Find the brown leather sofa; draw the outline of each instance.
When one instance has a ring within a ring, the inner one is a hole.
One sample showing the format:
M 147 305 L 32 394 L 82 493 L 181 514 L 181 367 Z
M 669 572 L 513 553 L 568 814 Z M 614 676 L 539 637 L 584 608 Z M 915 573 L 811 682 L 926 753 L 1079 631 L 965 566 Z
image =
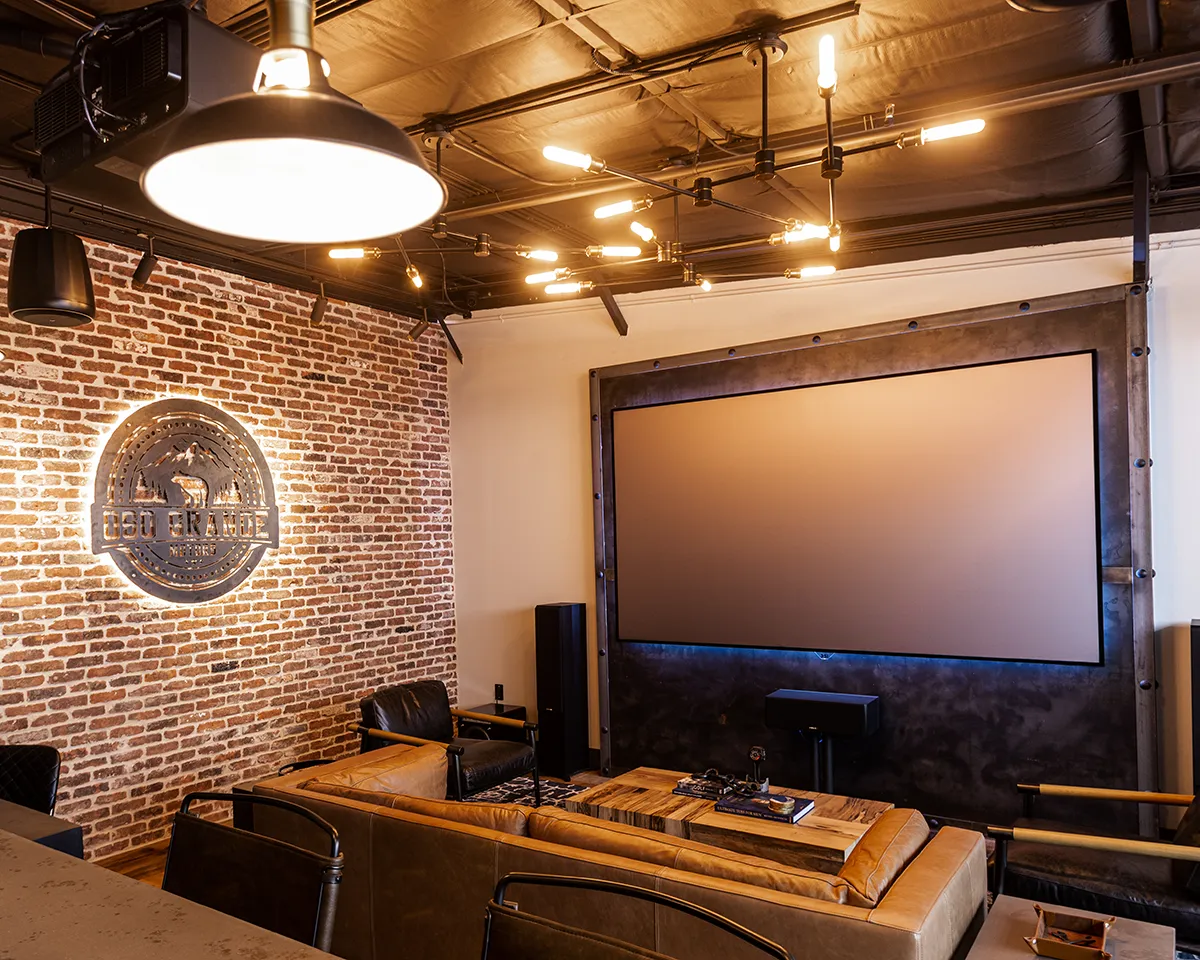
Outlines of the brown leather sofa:
M 334 825 L 340 834 L 346 861 L 333 942 L 333 953 L 351 960 L 475 960 L 481 953 L 484 910 L 500 877 L 515 871 L 596 877 L 644 886 L 706 906 L 778 942 L 808 960 L 950 960 L 964 956 L 984 915 L 986 867 L 982 834 L 946 827 L 927 840 L 927 829 L 916 811 L 891 811 L 865 834 L 838 877 L 800 870 L 692 842 L 552 809 L 444 801 L 444 753 L 434 748 L 391 747 L 259 783 L 254 791 L 299 802 Z M 619 901 L 579 890 L 522 890 L 520 907 L 551 919 L 603 933 L 673 956 L 709 960 L 740 960 L 753 952 L 742 943 L 718 937 L 693 919 L 642 901 Z M 267 813 L 256 819 L 256 830 L 304 845 L 306 826 Z

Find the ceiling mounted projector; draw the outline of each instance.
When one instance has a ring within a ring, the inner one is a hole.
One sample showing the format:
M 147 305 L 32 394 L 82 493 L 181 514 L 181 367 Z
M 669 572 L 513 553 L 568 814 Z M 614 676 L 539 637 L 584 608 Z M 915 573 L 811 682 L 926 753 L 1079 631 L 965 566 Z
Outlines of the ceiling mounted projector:
M 52 327 L 71 327 L 83 325 L 95 319 L 96 307 L 90 271 L 82 239 L 68 231 L 52 227 L 22 229 L 16 235 L 12 250 L 8 286 L 8 311 L 13 318 L 38 325 Z
M 312 49 L 314 9 L 311 0 L 267 0 L 272 34 L 251 91 L 228 98 L 178 121 L 158 158 L 142 175 L 142 190 L 160 209 L 183 221 L 218 233 L 262 241 L 290 243 L 338 243 L 394 235 L 428 220 L 444 206 L 447 196 L 443 183 L 429 171 L 414 141 L 394 125 L 334 90 L 328 83 L 329 64 Z

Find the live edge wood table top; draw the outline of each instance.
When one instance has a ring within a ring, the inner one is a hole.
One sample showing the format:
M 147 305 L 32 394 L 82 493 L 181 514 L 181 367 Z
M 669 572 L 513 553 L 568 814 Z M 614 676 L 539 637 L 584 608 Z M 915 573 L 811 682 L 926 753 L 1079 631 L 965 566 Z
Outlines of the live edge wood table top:
M 688 774 L 642 766 L 575 795 L 566 801 L 566 809 L 607 821 L 623 823 L 799 867 L 836 873 L 872 822 L 894 804 L 771 786 L 772 792 L 815 801 L 814 809 L 794 825 L 716 812 L 714 801 L 672 794 L 677 781 Z

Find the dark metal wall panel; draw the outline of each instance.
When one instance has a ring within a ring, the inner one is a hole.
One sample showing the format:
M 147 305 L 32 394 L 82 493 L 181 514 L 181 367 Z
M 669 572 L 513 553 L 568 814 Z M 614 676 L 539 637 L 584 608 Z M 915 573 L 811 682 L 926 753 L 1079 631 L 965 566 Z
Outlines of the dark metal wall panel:
M 1005 823 L 1020 815 L 1016 782 L 1043 781 L 1152 789 L 1156 785 L 1152 632 L 1149 617 L 1150 579 L 1134 577 L 1133 564 L 1148 565 L 1148 492 L 1141 487 L 1145 470 L 1131 465 L 1131 435 L 1139 450 L 1147 434 L 1143 371 L 1129 365 L 1131 346 L 1144 339 L 1144 289 L 1136 285 L 832 332 L 809 337 L 599 370 L 594 377 L 595 442 L 602 496 L 597 512 L 601 672 L 602 763 L 613 769 L 645 765 L 682 769 L 741 769 L 750 743 L 765 743 L 771 751 L 770 774 L 779 784 L 807 785 L 808 746 L 791 734 L 764 728 L 763 695 L 781 686 L 881 695 L 884 729 L 870 741 L 837 743 L 837 792 L 912 805 L 932 815 Z M 1076 352 L 1096 352 L 1104 659 L 1101 667 L 642 644 L 617 642 L 613 536 L 612 411 L 628 407 Z M 1070 811 L 1071 817 L 1130 830 L 1152 827 L 1133 810 L 1094 806 Z

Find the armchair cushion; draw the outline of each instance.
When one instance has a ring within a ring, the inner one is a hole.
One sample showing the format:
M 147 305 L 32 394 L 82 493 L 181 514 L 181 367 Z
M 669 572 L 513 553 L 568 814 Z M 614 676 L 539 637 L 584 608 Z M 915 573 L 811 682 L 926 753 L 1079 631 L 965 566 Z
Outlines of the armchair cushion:
M 353 788 L 381 793 L 398 794 L 443 801 L 446 797 L 448 764 L 445 748 L 437 744 L 418 747 L 395 747 L 363 755 L 363 762 L 316 776 L 309 783 Z
M 1186 809 L 1173 838 L 1173 843 L 1187 846 L 1200 847 L 1200 797 L 1196 797 Z M 1193 898 L 1200 899 L 1200 864 L 1184 861 L 1171 861 L 1173 878 L 1177 886 L 1191 894 Z
M 864 907 L 875 907 L 893 881 L 929 838 L 929 827 L 923 816 L 917 810 L 900 808 L 886 811 L 875 821 L 857 843 L 839 872 L 839 876 L 850 885 L 849 904 Z
M 456 738 L 452 743 L 463 748 L 461 763 L 464 785 L 464 795 L 470 795 L 533 772 L 536 762 L 533 750 L 527 745 L 509 741 Z M 451 778 L 447 788 L 453 792 L 454 786 Z M 451 765 L 449 777 L 453 778 L 453 769 Z
M 451 740 L 454 731 L 447 690 L 441 680 L 427 680 L 381 688 L 360 702 L 363 722 L 367 727 L 445 743 Z
M 0 798 L 48 814 L 54 813 L 60 769 L 60 755 L 56 748 L 44 745 L 0 745 Z

